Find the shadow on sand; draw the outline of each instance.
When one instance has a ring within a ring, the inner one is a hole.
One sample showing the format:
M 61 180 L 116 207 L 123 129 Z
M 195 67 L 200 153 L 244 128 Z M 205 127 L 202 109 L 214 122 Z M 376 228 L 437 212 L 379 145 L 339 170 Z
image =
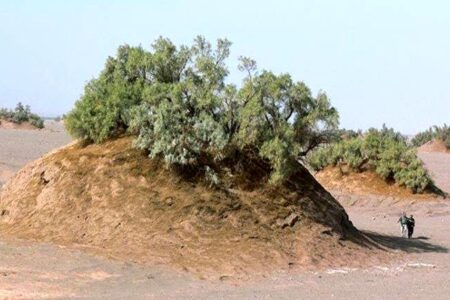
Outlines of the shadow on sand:
M 415 238 L 410 239 L 394 236 L 385 235 L 369 231 L 362 231 L 362 232 L 366 240 L 362 243 L 366 246 L 389 250 L 398 250 L 409 253 L 424 253 L 429 252 L 444 253 L 448 253 L 448 248 L 425 241 L 429 239 L 429 238 L 422 236 Z

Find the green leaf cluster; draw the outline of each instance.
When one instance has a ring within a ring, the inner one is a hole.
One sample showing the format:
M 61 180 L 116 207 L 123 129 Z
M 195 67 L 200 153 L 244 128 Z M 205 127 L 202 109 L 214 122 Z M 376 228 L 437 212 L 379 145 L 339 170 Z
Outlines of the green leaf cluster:
M 278 75 L 266 70 L 259 71 L 254 60 L 241 56 L 238 68 L 246 75 L 240 87 L 226 82 L 229 71 L 225 61 L 230 54 L 231 43 L 225 39 L 219 39 L 215 46 L 199 35 L 190 46 L 176 46 L 169 39 L 159 38 L 153 44 L 151 50 L 126 45 L 119 47 L 116 57 L 109 57 L 101 74 L 86 85 L 85 91 L 65 120 L 68 131 L 75 137 L 99 143 L 127 132 L 136 135 L 135 146 L 148 151 L 150 157 L 163 159 L 169 165 L 195 166 L 202 167 L 211 181 L 218 182 L 213 172 L 221 163 L 237 153 L 255 155 L 270 165 L 272 182 L 279 182 L 291 175 L 293 164 L 318 146 L 335 138 L 338 124 L 338 113 L 331 105 L 325 93 L 320 91 L 317 96 L 313 96 L 309 88 L 302 82 L 294 81 L 288 73 Z

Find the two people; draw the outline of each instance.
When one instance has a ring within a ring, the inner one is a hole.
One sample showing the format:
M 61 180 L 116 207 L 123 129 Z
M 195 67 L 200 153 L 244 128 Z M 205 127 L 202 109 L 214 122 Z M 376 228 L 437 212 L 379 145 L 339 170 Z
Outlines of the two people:
M 407 217 L 405 212 L 403 212 L 401 217 L 399 218 L 398 222 L 400 223 L 401 229 L 401 233 L 402 237 L 406 237 L 411 238 L 413 234 L 415 225 L 415 220 L 412 214 L 410 217 Z

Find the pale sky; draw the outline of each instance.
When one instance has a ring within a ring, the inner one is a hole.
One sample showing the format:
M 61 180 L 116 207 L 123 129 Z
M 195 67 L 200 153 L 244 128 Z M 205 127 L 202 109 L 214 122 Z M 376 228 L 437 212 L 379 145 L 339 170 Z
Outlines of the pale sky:
M 68 112 L 82 92 L 84 84 L 99 73 L 108 55 L 114 55 L 119 44 L 141 45 L 147 48 L 159 36 L 167 37 L 177 44 L 190 43 L 196 35 L 203 35 L 210 40 L 226 37 L 233 42 L 229 64 L 231 72 L 230 82 L 240 83 L 241 75 L 236 69 L 238 55 L 250 56 L 256 60 L 260 69 L 290 73 L 295 80 L 302 80 L 315 91 L 324 90 L 340 113 L 341 127 L 354 129 L 380 126 L 384 123 L 404 133 L 411 134 L 435 124 L 450 123 L 450 1 L 377 0 L 369 1 L 261 1 L 226 0 L 220 1 L 81 1 L 12 1 L 0 0 L 0 107 L 12 107 L 19 101 L 30 105 L 34 111 L 44 116 L 55 116 Z

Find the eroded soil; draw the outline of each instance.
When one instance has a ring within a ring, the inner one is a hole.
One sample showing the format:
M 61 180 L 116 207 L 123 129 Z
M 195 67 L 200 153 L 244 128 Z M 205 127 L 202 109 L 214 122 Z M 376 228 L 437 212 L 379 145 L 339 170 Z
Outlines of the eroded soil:
M 147 267 L 136 264 L 110 260 L 85 254 L 81 249 L 60 248 L 52 245 L 6 240 L 0 241 L 0 296 L 15 298 L 44 298 L 139 299 L 149 298 L 162 299 L 279 299 L 396 299 L 400 298 L 425 299 L 447 299 L 450 292 L 450 255 L 447 250 L 450 248 L 449 207 L 445 206 L 436 215 L 416 214 L 417 225 L 415 238 L 411 240 L 400 238 L 397 220 L 397 211 L 368 209 L 359 207 L 351 207 L 347 209 L 351 218 L 357 227 L 365 231 L 385 247 L 401 254 L 403 258 L 389 264 L 360 269 L 342 268 L 330 269 L 319 272 L 293 273 L 287 272 L 277 273 L 270 277 L 256 282 L 233 282 L 232 278 L 225 278 L 215 281 L 207 281 L 196 278 L 187 273 L 177 272 L 156 267 Z
M 47 244 L 7 239 L 0 233 L 0 298 L 11 299 L 67 298 L 108 299 L 149 299 L 288 299 L 397 299 L 401 298 L 424 299 L 447 299 L 450 292 L 450 208 L 447 200 L 423 202 L 405 199 L 399 201 L 390 197 L 353 195 L 336 192 L 335 196 L 341 201 L 355 226 L 367 234 L 389 252 L 398 253 L 399 259 L 390 263 L 375 265 L 369 268 L 332 268 L 317 272 L 304 272 L 282 271 L 256 281 L 238 281 L 226 276 L 213 281 L 199 279 L 187 272 L 170 270 L 157 266 L 144 266 L 136 263 L 113 260 L 89 254 L 81 246 L 68 248 Z M 37 143 L 39 136 L 17 131 L 0 131 L 0 161 L 14 171 L 28 161 L 35 159 L 49 150 L 71 140 L 63 133 L 58 133 L 55 140 L 45 138 L 45 142 Z M 449 191 L 445 184 L 449 182 L 446 178 L 450 169 L 450 159 L 428 153 L 422 157 L 436 180 L 444 190 Z M 414 239 L 408 240 L 399 237 L 398 215 L 404 210 L 414 214 L 417 224 Z M 47 150 L 41 146 L 45 143 L 56 143 Z M 5 147 L 5 136 L 10 143 Z M 28 138 L 37 140 L 28 144 Z

